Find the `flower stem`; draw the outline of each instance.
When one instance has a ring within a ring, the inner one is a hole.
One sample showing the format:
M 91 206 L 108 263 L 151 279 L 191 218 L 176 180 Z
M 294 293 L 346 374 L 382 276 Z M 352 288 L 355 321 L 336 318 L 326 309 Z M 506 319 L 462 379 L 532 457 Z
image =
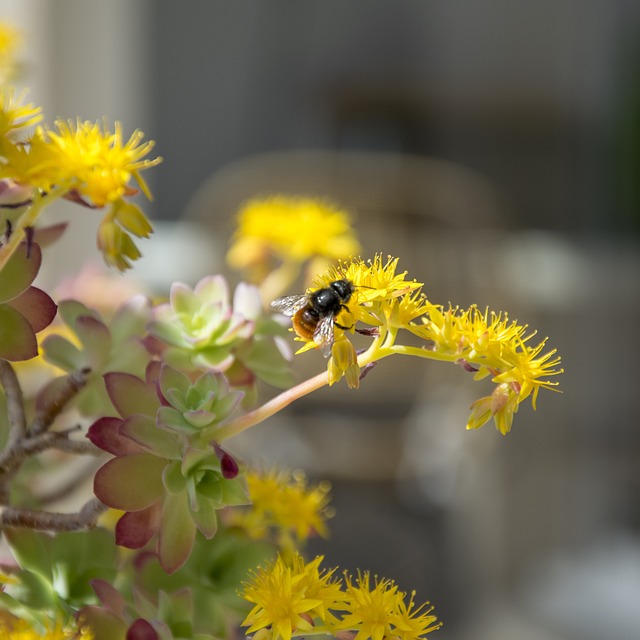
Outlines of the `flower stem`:
M 255 410 L 248 413 L 234 420 L 222 427 L 216 434 L 216 441 L 220 443 L 233 436 L 237 435 L 245 430 L 262 422 L 268 418 L 274 415 L 296 400 L 327 385 L 329 381 L 327 370 L 285 391 Z
M 56 199 L 63 195 L 67 189 L 60 186 L 55 186 L 48 193 L 35 197 L 32 203 L 20 217 L 17 222 L 6 244 L 0 248 L 0 273 L 4 267 L 23 240 L 23 235 L 21 231 L 33 226 L 43 209 Z

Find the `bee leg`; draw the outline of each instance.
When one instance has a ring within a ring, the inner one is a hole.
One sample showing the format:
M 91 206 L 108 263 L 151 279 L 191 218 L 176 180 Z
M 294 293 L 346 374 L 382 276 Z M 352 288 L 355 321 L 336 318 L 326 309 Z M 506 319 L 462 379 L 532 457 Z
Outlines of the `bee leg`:
M 352 329 L 355 325 L 348 326 L 344 326 L 334 321 L 334 326 L 335 326 L 343 330 L 348 330 Z

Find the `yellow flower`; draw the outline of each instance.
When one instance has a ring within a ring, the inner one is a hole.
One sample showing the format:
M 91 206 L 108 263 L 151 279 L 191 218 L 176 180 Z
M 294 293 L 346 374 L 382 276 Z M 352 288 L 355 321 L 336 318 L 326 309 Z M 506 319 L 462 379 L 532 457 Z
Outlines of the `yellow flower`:
M 312 619 L 315 612 L 325 610 L 322 584 L 311 590 L 313 575 L 305 569 L 304 563 L 296 562 L 294 566 L 289 566 L 279 557 L 276 562 L 258 570 L 252 577 L 251 582 L 245 584 L 240 596 L 255 605 L 242 623 L 242 626 L 249 626 L 247 633 L 252 633 L 268 627 L 272 628 L 271 639 L 290 640 L 294 633 L 310 631 L 313 627 Z M 333 596 L 332 588 L 329 597 Z
M 0 136 L 3 150 L 6 143 L 6 139 L 13 136 L 16 132 L 36 124 L 42 119 L 41 108 L 30 103 L 23 105 L 22 103 L 26 96 L 26 92 L 22 92 L 16 97 L 13 89 L 0 89 Z
M 65 185 L 97 207 L 116 202 L 136 191 L 130 184 L 132 180 L 146 197 L 151 199 L 151 194 L 140 172 L 161 162 L 161 158 L 144 159 L 154 146 L 153 140 L 141 143 L 143 136 L 142 131 L 136 130 L 125 143 L 123 139 L 121 124 L 116 121 L 114 132 L 109 131 L 106 124 L 102 127 L 97 123 L 77 120 L 76 122 L 59 120 L 55 123 L 56 130 L 47 129 L 45 135 L 52 148 L 52 163 L 49 168 L 52 173 L 52 183 Z
M 323 557 L 317 557 L 307 565 L 298 553 L 289 564 L 279 557 L 276 562 L 260 570 L 245 587 L 241 597 L 256 605 L 241 625 L 250 627 L 247 633 L 258 632 L 260 640 L 290 639 L 292 635 L 327 634 L 338 637 L 344 632 L 355 633 L 355 640 L 379 640 L 395 638 L 402 640 L 418 640 L 441 626 L 426 603 L 416 608 L 413 593 L 407 604 L 404 595 L 391 580 L 375 578 L 372 586 L 369 572 L 359 573 L 356 581 L 345 571 L 346 588 L 333 577 L 336 570 L 321 571 L 319 567 Z
M 403 599 L 398 601 L 396 610 L 393 612 L 392 623 L 394 626 L 394 636 L 398 637 L 402 640 L 416 640 L 441 627 L 442 623 L 437 621 L 436 616 L 430 615 L 433 610 L 433 607 L 423 610 L 430 605 L 426 603 L 414 610 L 414 602 L 415 592 L 412 592 L 408 605 Z
M 16 54 L 22 42 L 22 34 L 13 26 L 4 22 L 0 22 L 0 85 L 5 84 L 15 76 L 18 67 Z
M 293 296 L 280 299 L 273 304 L 276 309 L 295 310 L 300 300 L 313 308 L 316 292 L 333 287 L 339 281 L 348 281 L 352 289 L 349 295 L 341 295 L 340 304 L 331 306 L 332 331 L 326 331 L 326 323 L 320 325 L 324 331 L 314 331 L 294 315 L 293 329 L 298 334 L 296 339 L 305 343 L 296 353 L 320 347 L 329 356 L 327 382 L 333 384 L 345 376 L 349 387 L 359 387 L 363 367 L 370 367 L 378 360 L 394 355 L 407 355 L 459 364 L 477 380 L 489 377 L 496 386 L 494 392 L 474 402 L 467 426 L 468 430 L 478 428 L 493 418 L 500 433 L 508 433 L 519 404 L 530 396 L 535 410 L 539 389 L 556 390 L 557 383 L 548 378 L 563 373 L 554 349 L 543 354 L 546 340 L 533 347 L 528 344 L 536 332 L 528 332 L 527 326 L 510 320 L 506 312 L 480 311 L 474 304 L 467 309 L 431 303 L 422 291 L 422 283 L 407 278 L 406 272 L 397 272 L 398 259 L 389 257 L 385 262 L 379 254 L 371 260 L 352 259 L 329 269 L 314 279 L 314 286 L 307 290 L 306 297 Z M 366 349 L 358 353 L 350 341 L 350 335 L 356 332 L 373 338 Z M 401 331 L 407 331 L 423 341 L 422 347 L 400 343 Z M 316 309 L 316 316 L 323 316 Z
M 363 574 L 359 574 L 354 585 L 350 576 L 346 576 L 346 591 L 344 608 L 346 612 L 338 626 L 342 630 L 347 630 L 356 632 L 355 640 L 380 640 L 393 635 L 393 628 L 394 614 L 403 598 L 403 594 L 398 591 L 398 587 L 390 580 L 376 578 L 373 588 L 370 584 L 370 575 L 368 571 Z
M 301 263 L 319 255 L 334 260 L 347 257 L 358 252 L 360 248 L 347 213 L 335 206 L 318 199 L 277 195 L 270 198 L 250 200 L 238 212 L 238 227 L 227 257 L 229 264 L 235 268 L 249 268 L 272 263 L 274 259 L 279 261 Z
M 328 534 L 326 519 L 332 515 L 329 506 L 329 483 L 321 483 L 316 486 L 309 486 L 303 472 L 295 471 L 291 473 L 281 470 L 266 473 L 248 472 L 246 478 L 252 505 L 247 509 L 237 509 L 232 511 L 231 519 L 232 523 L 243 528 L 254 538 L 264 538 L 272 528 L 277 530 L 280 545 L 288 549 L 294 545 L 294 539 L 299 544 L 315 533 L 327 538 Z

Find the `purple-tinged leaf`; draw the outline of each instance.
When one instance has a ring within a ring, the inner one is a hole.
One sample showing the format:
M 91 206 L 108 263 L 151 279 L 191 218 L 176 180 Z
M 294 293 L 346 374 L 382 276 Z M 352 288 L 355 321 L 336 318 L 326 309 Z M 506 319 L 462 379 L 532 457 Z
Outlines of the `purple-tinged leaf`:
M 57 224 L 51 225 L 34 229 L 34 240 L 42 247 L 48 247 L 58 240 L 64 233 L 69 223 L 59 223 Z
M 145 546 L 157 531 L 160 523 L 160 511 L 161 503 L 158 501 L 146 509 L 140 511 L 130 512 L 126 512 L 118 521 L 115 528 L 115 540 L 117 545 L 132 549 L 139 549 Z
M 57 312 L 57 306 L 47 293 L 36 287 L 31 286 L 21 294 L 10 301 L 9 305 L 23 315 L 31 325 L 35 333 L 39 332 L 51 324 Z
M 112 345 L 111 336 L 109 330 L 104 323 L 90 316 L 80 316 L 76 318 L 75 327 L 75 331 L 82 344 L 87 365 L 96 371 L 102 370 L 108 361 Z
M 124 419 L 136 414 L 141 414 L 154 417 L 160 405 L 155 389 L 150 387 L 138 377 L 127 373 L 111 372 L 104 376 L 105 383 L 108 394 L 113 404 Z
M 30 359 L 35 357 L 38 353 L 37 341 L 33 329 L 31 325 L 24 316 L 10 306 L 5 304 L 0 304 L 0 327 L 2 327 L 2 331 L 0 331 L 0 359 L 12 361 L 21 361 Z
M 139 618 L 131 625 L 127 631 L 126 640 L 159 640 L 158 634 L 150 623 L 146 619 Z
M 94 422 L 89 428 L 86 436 L 95 446 L 116 456 L 123 456 L 141 452 L 140 446 L 126 435 L 121 433 L 121 427 L 123 423 L 122 419 L 111 417 L 102 417 Z
M 194 543 L 196 527 L 191 517 L 188 502 L 187 492 L 176 495 L 167 494 L 163 504 L 158 544 L 158 553 L 161 566 L 169 574 L 173 573 L 182 566 L 189 556 Z
M 163 458 L 172 459 L 181 459 L 182 455 L 182 446 L 178 436 L 165 430 L 158 428 L 155 423 L 154 419 L 146 415 L 136 414 L 126 419 L 120 429 L 121 434 L 133 440 L 148 452 Z
M 79 349 L 67 339 L 59 335 L 54 334 L 46 337 L 42 343 L 43 356 L 46 361 L 66 371 L 74 371 L 84 368 L 86 365 L 83 355 Z
M 126 601 L 122 595 L 107 581 L 100 579 L 95 579 L 90 581 L 91 586 L 101 604 L 108 610 L 120 617 L 124 616 L 126 605 Z
M 139 453 L 115 458 L 109 461 L 98 470 L 94 478 L 94 493 L 103 503 L 110 507 L 126 511 L 136 511 L 145 509 L 161 498 L 164 492 L 162 481 L 162 472 L 168 461 L 146 453 Z
M 0 302 L 6 302 L 16 297 L 31 285 L 38 273 L 41 263 L 42 257 L 40 247 L 36 244 L 31 245 L 30 255 L 28 255 L 28 250 L 27 243 L 21 243 L 2 269 L 0 280 Z

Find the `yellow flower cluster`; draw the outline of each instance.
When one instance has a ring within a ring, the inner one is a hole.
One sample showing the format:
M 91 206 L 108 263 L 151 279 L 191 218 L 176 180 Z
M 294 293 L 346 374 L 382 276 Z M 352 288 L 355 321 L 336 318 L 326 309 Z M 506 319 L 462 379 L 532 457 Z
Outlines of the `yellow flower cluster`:
M 23 134 L 25 129 L 39 122 L 41 118 L 41 109 L 30 104 L 21 105 L 24 95 L 15 100 L 13 92 L 9 89 L 0 92 L 0 179 L 30 190 L 29 207 L 20 226 L 31 226 L 43 207 L 57 197 L 64 197 L 92 208 L 110 207 L 99 229 L 98 245 L 108 263 L 122 270 L 140 255 L 131 236 L 146 237 L 151 233 L 151 225 L 140 209 L 124 199 L 140 191 L 148 198 L 152 198 L 149 189 L 141 175 L 142 171 L 158 164 L 161 158 L 145 159 L 153 147 L 153 141 L 143 142 L 143 134 L 136 130 L 126 141 L 123 136 L 121 125 L 116 123 L 112 132 L 107 124 L 80 121 L 56 121 L 53 127 L 38 126 L 30 136 L 18 140 L 18 133 Z
M 329 536 L 325 520 L 332 515 L 329 505 L 329 483 L 325 482 L 311 487 L 302 471 L 288 472 L 284 470 L 274 470 L 265 473 L 249 472 L 246 476 L 249 493 L 252 503 L 249 509 L 233 509 L 231 515 L 231 522 L 247 531 L 250 536 L 256 539 L 268 538 L 271 532 L 275 532 L 276 541 L 282 550 L 289 551 L 312 535 Z
M 530 396 L 535 410 L 539 389 L 555 390 L 558 383 L 548 379 L 562 373 L 555 350 L 544 352 L 546 339 L 535 346 L 528 345 L 536 332 L 527 333 L 527 327 L 509 320 L 507 315 L 486 310 L 482 313 L 475 305 L 467 309 L 447 308 L 430 302 L 421 290 L 422 284 L 406 278 L 406 272 L 397 272 L 398 259 L 376 256 L 372 261 L 353 259 L 330 269 L 317 278 L 307 295 L 311 296 L 314 291 L 330 287 L 333 281 L 346 280 L 352 284 L 353 291 L 334 318 L 333 343 L 328 364 L 328 380 L 331 385 L 344 377 L 351 388 L 358 387 L 362 368 L 390 355 L 408 355 L 460 364 L 468 371 L 474 372 L 476 381 L 490 376 L 496 387 L 492 394 L 482 398 L 473 404 L 467 428 L 476 429 L 492 418 L 501 434 L 508 433 L 519 404 Z M 355 331 L 373 337 L 367 349 L 358 355 L 349 338 Z M 397 343 L 402 329 L 421 339 L 422 345 L 417 347 Z M 305 343 L 298 353 L 320 346 L 307 333 L 299 332 L 297 338 Z
M 290 640 L 294 636 L 310 634 L 343 635 L 345 631 L 355 635 L 355 640 L 382 640 L 386 638 L 398 638 L 402 640 L 416 640 L 441 627 L 428 604 L 415 608 L 412 594 L 407 602 L 407 594 L 400 591 L 393 581 L 385 579 L 374 579 L 373 584 L 369 573 L 359 574 L 355 579 L 345 572 L 345 584 L 335 576 L 336 569 L 321 570 L 320 565 L 323 559 L 320 555 L 308 564 L 297 554 L 289 564 L 280 557 L 273 563 L 258 570 L 240 595 L 254 606 L 241 625 L 249 627 L 248 633 L 255 633 L 254 640 Z
M 5 84 L 13 79 L 19 69 L 19 64 L 17 56 L 22 40 L 22 35 L 16 28 L 9 24 L 0 21 L 0 86 Z
M 323 200 L 313 198 L 277 195 L 249 201 L 238 211 L 237 228 L 226 259 L 232 268 L 244 271 L 253 283 L 260 285 L 265 301 L 271 300 L 285 291 L 299 276 L 303 265 L 307 265 L 309 272 L 315 273 L 334 261 L 359 253 L 360 247 L 347 212 Z
M 317 199 L 277 195 L 269 198 L 250 200 L 238 211 L 238 226 L 233 243 L 228 254 L 229 263 L 236 268 L 244 268 L 270 255 L 284 261 L 303 262 L 319 255 L 335 260 L 358 252 L 360 248 L 351 226 L 348 214 L 335 206 Z

